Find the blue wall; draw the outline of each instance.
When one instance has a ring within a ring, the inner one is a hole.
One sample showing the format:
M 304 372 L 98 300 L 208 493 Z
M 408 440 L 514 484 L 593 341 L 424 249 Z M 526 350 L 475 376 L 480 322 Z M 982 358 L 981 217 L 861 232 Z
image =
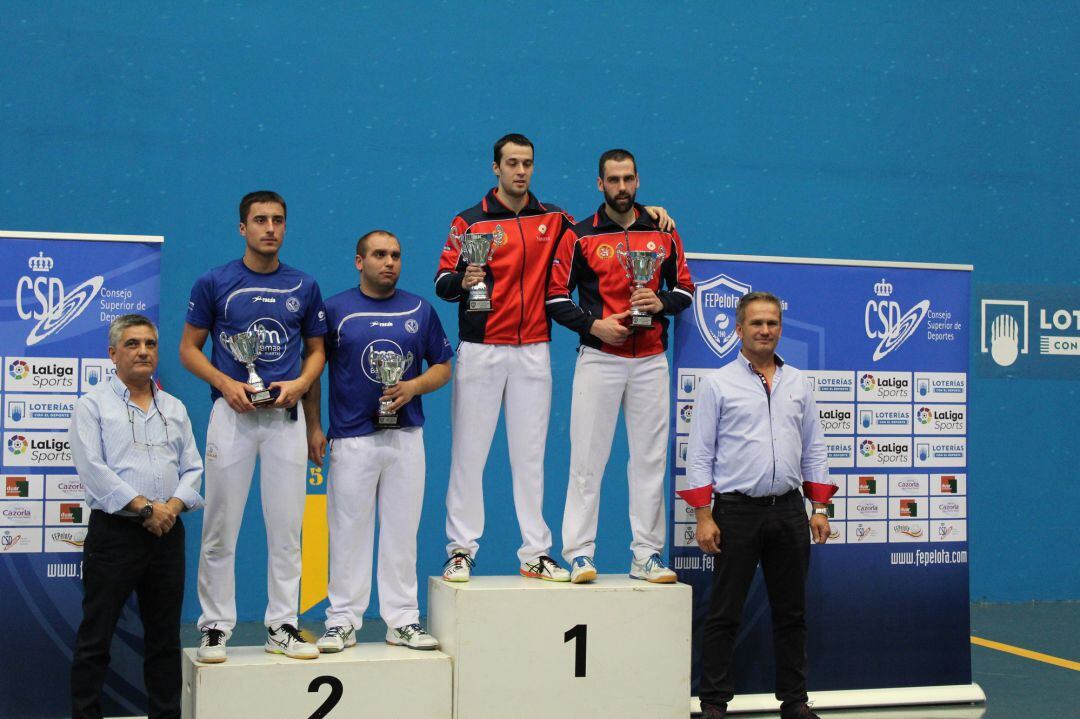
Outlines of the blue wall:
M 189 286 L 203 269 L 241 254 L 235 204 L 251 188 L 274 187 L 291 207 L 284 259 L 317 275 L 327 295 L 353 284 L 352 247 L 357 235 L 375 226 L 393 229 L 404 242 L 403 286 L 433 297 L 430 282 L 450 218 L 491 186 L 490 145 L 504 131 L 522 131 L 537 143 L 536 193 L 580 216 L 596 207 L 595 159 L 608 146 L 629 146 L 638 156 L 644 200 L 671 208 L 690 251 L 974 263 L 976 282 L 1078 284 L 1077 206 L 1080 170 L 1077 3 L 1022 4 L 997 0 L 977 4 L 908 3 L 596 4 L 325 4 L 312 11 L 291 3 L 6 3 L 0 19 L 0 229 L 162 234 L 166 237 L 162 281 L 163 382 L 186 401 L 197 426 L 205 426 L 209 407 L 204 387 L 181 368 L 175 354 Z M 974 380 L 972 390 L 971 507 L 972 597 L 994 600 L 1080 599 L 1080 574 L 1069 537 L 1075 536 L 1076 381 Z M 443 558 L 443 501 L 448 460 L 449 389 L 424 401 L 428 407 L 428 490 L 421 530 L 420 574 L 436 574 Z M 498 436 L 487 473 L 488 525 L 480 559 L 484 573 L 513 573 L 518 535 L 511 504 L 504 439 Z M 557 385 L 548 446 L 546 514 L 557 535 L 566 480 L 569 390 L 574 341 L 559 328 L 552 348 Z M 625 571 L 628 560 L 624 437 L 620 432 L 608 471 L 598 561 L 603 572 Z M 261 515 L 253 501 L 241 545 L 240 610 L 245 619 L 261 618 L 265 569 Z M 199 520 L 194 520 L 190 552 L 192 589 Z M 453 308 L 439 301 L 440 316 L 453 328 Z M 193 588 L 185 616 L 198 613 Z

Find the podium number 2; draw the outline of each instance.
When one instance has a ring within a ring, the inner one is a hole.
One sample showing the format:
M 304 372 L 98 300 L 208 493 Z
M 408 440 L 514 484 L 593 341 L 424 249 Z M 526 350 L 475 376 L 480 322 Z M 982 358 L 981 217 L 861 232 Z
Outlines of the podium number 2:
M 577 678 L 586 677 L 587 630 L 587 625 L 583 624 L 579 624 L 568 630 L 564 634 L 564 643 L 575 640 L 575 661 L 574 676 Z
M 327 716 L 332 709 L 337 705 L 341 698 L 343 693 L 343 686 L 341 682 L 337 677 L 331 676 L 319 676 L 312 680 L 308 687 L 308 693 L 317 693 L 322 686 L 329 685 L 331 688 L 330 694 L 316 710 L 307 719 L 321 719 Z

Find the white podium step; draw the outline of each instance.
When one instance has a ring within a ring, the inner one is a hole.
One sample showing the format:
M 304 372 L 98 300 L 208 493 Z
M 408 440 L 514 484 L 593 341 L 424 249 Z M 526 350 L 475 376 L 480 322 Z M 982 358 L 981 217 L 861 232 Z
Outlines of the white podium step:
M 301 719 L 372 718 L 451 719 L 452 666 L 450 657 L 440 651 L 421 651 L 375 643 L 360 643 L 337 654 L 324 654 L 314 660 L 296 660 L 264 652 L 262 647 L 229 647 L 227 661 L 219 664 L 202 664 L 195 661 L 195 649 L 185 649 L 183 661 L 183 719 L 235 719 L 251 717 Z
M 692 592 L 689 585 L 655 585 L 618 575 L 601 575 L 593 584 L 575 585 L 515 577 L 474 577 L 468 583 L 448 583 L 437 577 L 429 578 L 429 628 L 454 661 L 454 719 L 594 719 L 599 716 L 626 719 L 687 719 L 690 693 L 690 663 Z

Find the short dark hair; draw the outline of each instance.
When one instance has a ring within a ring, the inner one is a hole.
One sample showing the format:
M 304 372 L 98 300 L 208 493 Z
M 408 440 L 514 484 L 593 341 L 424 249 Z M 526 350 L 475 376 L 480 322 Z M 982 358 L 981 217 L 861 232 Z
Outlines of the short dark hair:
M 398 241 L 400 247 L 400 241 L 392 232 L 381 229 L 374 229 L 365 234 L 358 239 L 356 247 L 356 255 L 361 256 L 366 256 L 367 250 L 367 244 L 369 239 L 376 235 L 385 235 Z
M 598 175 L 602 180 L 604 176 L 604 167 L 606 162 L 610 160 L 621 161 L 629 159 L 633 163 L 635 175 L 637 173 L 636 160 L 631 152 L 627 150 L 619 148 L 616 148 L 605 151 L 600 157 L 598 167 Z
M 239 206 L 240 223 L 246 223 L 251 206 L 256 203 L 274 202 L 281 205 L 284 213 L 287 217 L 287 209 L 285 201 L 278 193 L 268 190 L 260 190 L 246 194 L 242 199 Z
M 770 302 L 776 305 L 782 322 L 782 314 L 783 310 L 781 300 L 775 295 L 769 292 L 763 291 L 756 291 L 745 294 L 741 297 L 737 305 L 736 312 L 736 324 L 742 324 L 745 318 L 746 307 L 752 302 L 757 301 L 763 301 Z
M 149 327 L 153 330 L 155 337 L 159 334 L 157 328 L 149 318 L 140 314 L 126 314 L 118 317 L 111 321 L 108 332 L 109 347 L 117 347 L 124 331 L 130 327 L 143 326 Z
M 510 133 L 502 137 L 495 143 L 493 152 L 494 162 L 497 166 L 501 161 L 503 147 L 507 144 L 514 144 L 528 147 L 534 149 L 533 143 L 523 135 L 518 133 Z

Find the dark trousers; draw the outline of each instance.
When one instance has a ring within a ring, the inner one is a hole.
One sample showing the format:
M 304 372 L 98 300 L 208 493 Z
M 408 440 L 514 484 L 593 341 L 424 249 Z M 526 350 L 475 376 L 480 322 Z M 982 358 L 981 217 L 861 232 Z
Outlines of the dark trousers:
M 762 567 L 771 609 L 776 670 L 775 693 L 785 709 L 806 702 L 806 663 L 805 584 L 808 570 L 810 545 L 809 524 L 800 492 L 794 491 L 776 499 L 773 505 L 756 504 L 741 495 L 716 494 L 712 515 L 721 531 L 721 552 L 716 558 L 709 608 L 702 634 L 702 673 L 699 695 L 702 702 L 719 705 L 730 701 L 735 694 L 730 665 L 746 598 L 759 561 Z
M 184 526 L 179 518 L 167 534 L 157 537 L 131 519 L 94 510 L 90 515 L 83 556 L 83 618 L 77 633 L 71 673 L 72 719 L 99 719 L 103 716 L 100 701 L 110 658 L 110 645 L 123 605 L 134 590 L 137 596 L 139 611 L 144 630 L 144 680 L 149 698 L 148 719 L 179 719 L 181 710 L 181 689 L 180 618 L 184 587 L 185 563 Z

